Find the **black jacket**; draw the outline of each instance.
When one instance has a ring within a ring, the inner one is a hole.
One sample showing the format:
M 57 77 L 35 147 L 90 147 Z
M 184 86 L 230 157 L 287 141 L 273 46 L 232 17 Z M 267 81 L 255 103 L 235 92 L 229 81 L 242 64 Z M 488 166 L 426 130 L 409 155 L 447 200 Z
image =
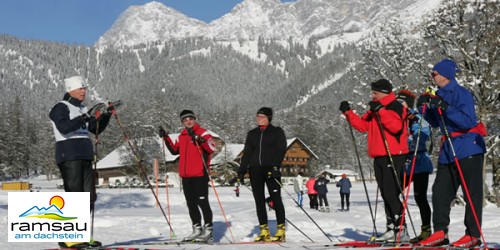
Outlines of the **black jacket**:
M 240 167 L 238 171 L 240 173 L 245 173 L 249 167 L 271 167 L 275 166 L 280 167 L 285 156 L 287 145 L 286 138 L 283 129 L 276 127 L 271 124 L 269 124 L 264 131 L 261 131 L 260 127 L 254 128 L 248 132 L 243 151 L 243 154 Z
M 318 193 L 319 194 L 327 194 L 328 192 L 328 190 L 327 185 L 330 181 L 324 177 L 320 177 L 315 181 L 314 188 Z
M 59 164 L 66 161 L 73 160 L 92 160 L 94 156 L 94 148 L 90 139 L 73 139 L 57 142 L 56 143 L 56 163 Z M 49 115 L 50 119 L 54 122 L 58 130 L 62 133 L 67 133 L 86 125 L 86 122 L 81 117 L 77 117 L 71 120 L 69 118 L 69 110 L 65 103 L 57 103 L 50 111 Z M 109 122 L 110 118 L 110 114 L 103 114 L 99 122 L 99 134 L 105 129 Z M 97 123 L 95 117 L 92 116 L 88 124 L 88 130 L 95 135 L 97 132 Z M 71 104 L 78 107 L 83 104 L 78 100 L 70 97 L 70 96 L 67 92 L 62 99 L 67 101 Z

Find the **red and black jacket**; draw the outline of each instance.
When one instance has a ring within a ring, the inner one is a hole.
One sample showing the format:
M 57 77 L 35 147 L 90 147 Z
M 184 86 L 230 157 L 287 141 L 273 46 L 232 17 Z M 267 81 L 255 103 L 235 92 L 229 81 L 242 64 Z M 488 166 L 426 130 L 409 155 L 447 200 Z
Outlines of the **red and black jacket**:
M 199 143 L 199 148 L 188 133 L 187 129 L 183 129 L 175 142 L 172 141 L 168 135 L 163 138 L 168 149 L 173 155 L 180 155 L 178 168 L 179 176 L 183 178 L 208 176 L 207 170 L 204 165 L 203 158 L 208 168 L 210 165 L 210 155 L 214 152 L 215 148 L 211 135 L 203 128 L 202 128 L 196 123 L 193 128 L 194 133 L 204 139 L 205 142 Z
M 406 154 L 409 152 L 408 143 L 408 132 L 406 122 L 407 110 L 397 101 L 393 91 L 390 94 L 379 101 L 383 106 L 378 112 L 380 116 L 380 118 L 388 144 L 391 155 L 397 155 Z M 366 112 L 361 118 L 351 110 L 349 110 L 343 114 L 348 115 L 351 125 L 360 132 L 368 132 L 368 155 L 373 158 L 388 155 L 375 114 L 371 111 Z

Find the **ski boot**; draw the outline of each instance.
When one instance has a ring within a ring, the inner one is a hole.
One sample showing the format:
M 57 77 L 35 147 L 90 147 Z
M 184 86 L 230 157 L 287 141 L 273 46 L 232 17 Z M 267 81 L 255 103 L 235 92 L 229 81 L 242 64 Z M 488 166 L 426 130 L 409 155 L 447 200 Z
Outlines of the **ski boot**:
M 325 212 L 330 212 L 330 208 L 328 206 L 325 208 Z
M 192 241 L 196 239 L 196 238 L 202 234 L 202 228 L 200 224 L 199 223 L 192 225 L 193 231 L 193 232 L 182 240 L 183 241 Z
M 270 232 L 267 224 L 262 224 L 264 225 L 260 225 L 260 232 L 259 236 L 254 239 L 255 242 L 259 242 L 262 241 L 267 242 L 271 241 Z
M 277 226 L 277 230 L 275 235 L 271 239 L 272 242 L 284 242 L 286 238 L 285 235 L 285 224 L 278 224 Z
M 448 235 L 442 230 L 440 230 L 431 235 L 426 239 L 418 243 L 419 246 L 435 246 L 448 245 L 449 243 Z
M 395 236 L 394 231 L 394 225 L 391 224 L 387 225 L 387 231 L 378 236 L 374 237 L 371 238 L 371 241 L 374 242 L 387 242 L 390 240 L 394 240 Z
M 325 208 L 324 207 L 320 207 L 319 211 L 321 212 L 325 212 Z
M 79 249 L 83 249 L 91 247 L 91 245 L 89 243 L 85 242 L 60 242 L 58 243 L 59 247 L 64 248 Z
M 476 246 L 480 246 L 481 245 L 481 241 L 477 238 L 469 235 L 465 235 L 458 240 L 452 243 L 451 242 L 451 246 L 459 248 L 472 248 Z
M 402 228 L 400 231 L 400 227 L 396 227 L 394 230 L 394 238 L 387 240 L 387 242 L 392 243 L 394 242 L 405 243 L 410 241 L 410 238 L 407 231 L 406 226 L 402 226 Z M 398 233 L 401 231 L 401 234 Z
M 201 242 L 212 243 L 213 241 L 213 227 L 212 223 L 208 223 L 204 225 L 203 229 L 202 234 L 195 238 L 194 241 L 197 242 Z
M 411 239 L 410 242 L 414 244 L 424 240 L 428 238 L 432 233 L 432 230 L 430 225 L 422 225 L 421 228 L 421 234 L 416 237 Z

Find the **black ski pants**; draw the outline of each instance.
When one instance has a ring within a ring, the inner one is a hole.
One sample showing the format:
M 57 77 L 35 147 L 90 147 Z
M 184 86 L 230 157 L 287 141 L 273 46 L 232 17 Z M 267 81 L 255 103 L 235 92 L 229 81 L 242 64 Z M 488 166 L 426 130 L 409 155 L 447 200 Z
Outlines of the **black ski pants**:
M 212 224 L 213 214 L 209 203 L 208 190 L 209 189 L 208 184 L 209 179 L 206 175 L 201 177 L 196 177 L 182 178 L 182 182 L 184 194 L 187 204 L 190 217 L 193 225 L 197 224 L 201 225 L 201 215 L 200 208 L 203 214 L 204 224 Z
M 427 197 L 427 193 L 429 178 L 429 173 L 425 172 L 426 173 L 422 173 L 414 174 L 412 178 L 413 186 L 413 191 L 415 200 L 419 209 L 421 220 L 422 226 L 430 226 L 431 220 L 431 209 Z M 405 183 L 407 187 L 409 184 L 409 180 L 410 176 L 406 174 L 406 181 Z
M 318 207 L 318 199 L 317 194 L 308 194 L 310 207 L 312 209 L 316 209 L 317 211 Z
M 349 209 L 350 205 L 350 193 L 340 193 L 341 199 L 341 209 L 345 209 L 344 208 L 345 203 L 347 205 L 347 209 Z
M 392 159 L 394 163 L 393 167 L 388 156 L 383 156 L 374 158 L 374 171 L 378 186 L 379 186 L 381 195 L 385 205 L 384 206 L 388 225 L 399 226 L 403 209 L 403 205 L 399 197 L 401 193 L 401 187 L 400 174 L 403 170 L 407 155 L 392 155 Z M 395 173 L 399 173 L 396 176 Z
M 70 160 L 58 164 L 59 169 L 63 180 L 64 190 L 67 192 L 90 192 L 90 210 L 94 210 L 94 205 L 97 197 L 95 187 L 95 183 L 94 172 L 92 168 L 92 161 L 88 160 Z
M 268 224 L 268 219 L 266 207 L 265 196 L 265 185 L 266 185 L 270 196 L 273 202 L 276 215 L 277 224 L 285 224 L 285 211 L 281 196 L 281 187 L 279 181 L 281 182 L 281 180 L 277 180 L 269 175 L 271 168 L 265 167 L 250 167 L 249 172 L 252 190 L 255 201 L 256 209 L 259 222 L 260 225 Z
M 450 222 L 450 216 L 451 204 L 455 197 L 459 187 L 461 186 L 466 203 L 464 223 L 466 227 L 465 234 L 480 238 L 480 233 L 472 211 L 471 205 L 466 195 L 466 192 L 462 183 L 457 166 L 454 164 L 439 164 L 437 169 L 435 181 L 432 188 L 433 218 L 434 230 L 437 231 L 443 230 L 447 233 Z M 483 184 L 483 154 L 480 154 L 467 157 L 458 161 L 461 169 L 480 225 L 482 221 Z
M 319 205 L 321 208 L 323 205 L 323 201 L 326 207 L 329 207 L 329 204 L 327 198 L 327 194 L 325 193 L 326 194 L 322 194 L 318 193 Z

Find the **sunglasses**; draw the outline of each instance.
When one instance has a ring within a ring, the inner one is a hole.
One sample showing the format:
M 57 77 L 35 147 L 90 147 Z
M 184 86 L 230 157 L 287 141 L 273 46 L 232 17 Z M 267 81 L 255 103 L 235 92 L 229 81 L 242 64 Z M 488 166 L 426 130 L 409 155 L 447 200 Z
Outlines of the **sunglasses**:
M 430 74 L 432 78 L 434 78 L 439 75 L 437 72 L 431 72 L 431 74 Z

